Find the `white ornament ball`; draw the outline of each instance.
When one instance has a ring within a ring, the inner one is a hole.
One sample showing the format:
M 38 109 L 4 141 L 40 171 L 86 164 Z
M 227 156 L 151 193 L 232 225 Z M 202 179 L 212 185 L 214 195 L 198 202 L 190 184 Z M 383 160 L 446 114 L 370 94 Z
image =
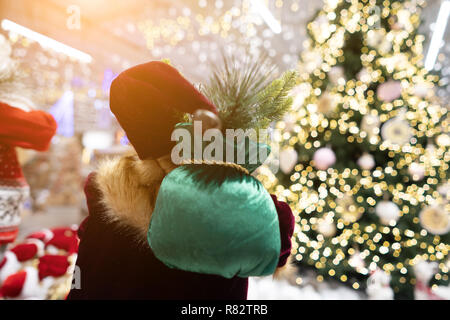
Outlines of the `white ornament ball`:
M 386 54 L 390 51 L 391 51 L 393 44 L 391 40 L 390 41 L 388 37 L 385 37 L 378 47 L 378 51 L 382 54 Z
M 325 147 L 317 150 L 314 154 L 313 158 L 315 167 L 320 170 L 326 170 L 336 162 L 336 158 L 335 154 L 332 149 Z
M 423 98 L 427 96 L 431 88 L 424 83 L 418 83 L 420 84 L 416 84 L 413 88 L 413 91 L 416 96 Z
M 339 79 L 343 79 L 345 82 L 344 75 L 344 71 L 343 67 L 339 66 L 333 66 L 328 73 L 328 75 L 329 79 L 332 84 L 337 85 L 339 81 Z
M 367 114 L 362 118 L 361 125 L 361 130 L 365 131 L 368 135 L 370 137 L 378 135 L 380 131 L 380 126 L 381 122 L 379 117 L 376 115 L 371 114 Z
M 365 268 L 366 264 L 364 259 L 362 258 L 361 254 L 358 249 L 356 252 L 352 254 L 348 261 L 349 265 L 355 269 L 359 272 L 363 272 Z
M 357 163 L 360 168 L 364 170 L 370 170 L 375 166 L 375 162 L 374 158 L 371 154 L 365 153 L 357 160 Z
M 421 164 L 416 162 L 412 162 L 414 163 L 411 163 L 408 169 L 408 171 L 414 181 L 419 181 L 423 179 L 425 175 L 425 167 Z
M 280 168 L 284 174 L 288 174 L 291 173 L 297 163 L 298 157 L 298 153 L 293 149 L 291 147 L 280 152 Z
M 378 50 L 383 55 L 389 52 L 392 48 L 392 41 L 386 35 L 386 31 L 383 29 L 378 29 L 376 30 L 370 30 L 367 33 L 366 41 L 368 45 Z
M 333 219 L 325 218 L 320 221 L 317 226 L 317 231 L 325 237 L 331 237 L 335 235 L 336 233 L 336 227 L 332 220 Z
M 375 208 L 375 213 L 379 216 L 381 223 L 382 223 L 386 225 L 393 225 L 397 222 L 400 217 L 400 211 L 397 205 L 390 201 L 385 201 L 383 200 L 378 203 Z
M 443 147 L 447 147 L 450 146 L 450 135 L 448 134 L 441 134 L 436 138 L 436 142 L 439 146 Z
M 356 76 L 358 80 L 362 82 L 367 84 L 371 82 L 372 80 L 371 76 L 367 69 L 366 68 L 362 68 L 358 73 Z
M 385 32 L 384 32 L 381 30 L 371 30 L 370 35 L 368 32 L 367 37 L 367 39 L 366 40 L 368 45 L 375 48 L 379 47 L 385 37 Z

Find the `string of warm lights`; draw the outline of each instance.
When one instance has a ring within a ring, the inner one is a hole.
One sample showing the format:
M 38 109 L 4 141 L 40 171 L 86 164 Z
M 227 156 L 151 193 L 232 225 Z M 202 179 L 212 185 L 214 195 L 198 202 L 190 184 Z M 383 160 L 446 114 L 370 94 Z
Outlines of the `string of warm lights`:
M 215 2 L 215 8 L 221 10 L 219 15 L 214 17 L 206 7 L 207 1 L 198 1 L 199 9 L 194 13 L 191 9 L 186 7 L 182 10 L 182 14 L 173 19 L 169 18 L 165 18 L 158 21 L 146 20 L 139 23 L 138 27 L 142 32 L 146 39 L 148 48 L 152 49 L 158 41 L 163 41 L 173 46 L 184 40 L 192 40 L 198 35 L 202 36 L 210 34 L 215 35 L 219 35 L 224 38 L 230 37 L 234 28 L 238 27 L 240 31 L 244 31 L 248 37 L 254 34 L 255 26 L 255 22 L 250 13 L 253 9 L 267 23 L 274 33 L 281 33 L 281 26 L 262 0 L 249 0 L 239 1 L 239 5 L 230 6 L 227 10 L 223 10 L 224 3 L 220 0 Z M 279 0 L 276 6 L 280 6 Z M 204 9 L 203 14 L 201 9 Z
M 434 88 L 440 83 L 437 75 L 428 73 L 423 63 L 423 36 L 417 33 L 423 1 L 327 0 L 324 7 L 308 25 L 310 37 L 306 42 L 299 66 L 300 74 L 293 113 L 276 126 L 283 133 L 275 136 L 275 143 L 281 144 L 280 161 L 283 172 L 276 176 L 266 169 L 260 172 L 259 177 L 267 187 L 289 202 L 296 215 L 296 233 L 292 251 L 297 261 L 316 267 L 319 281 L 329 276 L 351 284 L 355 290 L 365 285 L 363 281 L 369 273 L 380 268 L 392 276 L 391 285 L 396 293 L 406 294 L 415 283 L 413 267 L 420 259 L 439 262 L 439 273 L 435 275 L 434 281 L 447 283 L 449 267 L 450 194 L 447 182 L 449 174 L 449 127 L 447 109 L 434 97 Z M 335 162 L 325 163 L 332 157 L 336 157 Z
M 181 4 L 171 9 L 161 18 L 147 18 L 137 22 L 137 29 L 143 34 L 147 47 L 154 57 L 164 57 L 163 52 L 167 55 L 171 47 L 178 52 L 197 54 L 201 64 L 208 61 L 217 62 L 220 50 L 226 49 L 238 55 L 242 53 L 249 56 L 259 56 L 263 51 L 285 68 L 295 65 L 301 45 L 304 31 L 299 25 L 303 25 L 303 21 L 313 12 L 318 5 L 310 6 L 300 11 L 300 0 L 279 0 L 275 1 L 259 0 L 242 0 L 224 1 L 220 0 L 210 1 L 196 0 L 187 5 Z M 288 46 L 288 50 L 279 50 L 284 46 Z

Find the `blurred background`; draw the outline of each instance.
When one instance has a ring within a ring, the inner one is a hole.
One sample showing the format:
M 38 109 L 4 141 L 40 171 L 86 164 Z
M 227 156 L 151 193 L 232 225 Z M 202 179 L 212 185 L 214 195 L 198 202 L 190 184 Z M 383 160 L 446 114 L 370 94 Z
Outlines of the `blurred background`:
M 18 149 L 19 160 L 30 188 L 30 197 L 25 201 L 18 241 L 35 231 L 79 224 L 87 214 L 83 189 L 84 180 L 102 158 L 121 154 L 126 150 L 124 134 L 109 109 L 109 88 L 113 79 L 123 70 L 140 63 L 168 58 L 191 82 L 198 83 L 206 81 L 213 66 L 221 63 L 221 51 L 243 57 L 267 54 L 280 73 L 288 69 L 301 69 L 299 64 L 306 59 L 301 56 L 311 48 L 308 23 L 317 16 L 317 12 L 332 5 L 341 1 L 273 0 L 127 0 L 0 0 L 0 30 L 12 47 L 11 57 L 20 63 L 20 69 L 26 76 L 23 80 L 36 107 L 52 114 L 58 123 L 57 135 L 52 140 L 50 149 L 46 152 Z M 318 274 L 314 263 L 306 263 L 276 282 L 271 279 L 251 279 L 249 297 L 256 299 L 368 299 L 365 285 L 357 285 Z M 450 78 L 450 27 L 448 23 L 448 1 L 440 0 L 424 1 L 406 1 L 410 8 L 422 7 L 418 32 L 423 35 L 423 61 L 429 53 L 436 55 L 432 60 L 432 72 L 440 77 L 439 83 L 434 86 L 434 94 L 440 105 L 447 108 L 450 89 L 446 86 Z M 444 258 L 448 252 L 448 237 L 437 241 L 443 245 Z M 440 281 L 449 269 L 440 265 L 441 272 Z M 431 39 L 436 32 L 440 36 L 431 47 Z M 359 281 L 366 281 L 368 274 L 363 272 Z M 279 184 L 287 185 L 279 176 Z M 364 5 L 373 1 L 359 1 Z M 448 218 L 447 205 L 444 212 Z M 411 294 L 402 297 L 412 298 Z

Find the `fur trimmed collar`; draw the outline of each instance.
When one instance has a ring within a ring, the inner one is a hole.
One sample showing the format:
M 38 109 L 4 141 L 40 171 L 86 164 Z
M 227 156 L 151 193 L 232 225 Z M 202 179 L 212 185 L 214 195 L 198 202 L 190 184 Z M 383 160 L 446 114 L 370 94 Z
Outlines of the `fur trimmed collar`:
M 153 160 L 140 160 L 134 151 L 129 154 L 102 162 L 97 170 L 96 179 L 96 184 L 102 195 L 101 201 L 106 210 L 105 217 L 108 221 L 115 222 L 127 229 L 131 228 L 137 231 L 137 240 L 146 242 L 148 227 L 160 185 L 166 174 L 177 167 L 171 161 L 169 156 Z

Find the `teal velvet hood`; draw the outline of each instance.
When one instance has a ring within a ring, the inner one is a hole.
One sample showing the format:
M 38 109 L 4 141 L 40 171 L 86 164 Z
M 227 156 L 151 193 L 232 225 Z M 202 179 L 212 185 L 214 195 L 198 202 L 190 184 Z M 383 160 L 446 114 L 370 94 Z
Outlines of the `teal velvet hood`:
M 148 241 L 156 257 L 169 267 L 194 272 L 219 275 L 227 278 L 238 277 L 261 276 L 272 274 L 277 266 L 281 247 L 278 216 L 274 203 L 269 194 L 256 178 L 227 167 L 202 165 L 184 165 L 173 170 L 163 179 L 157 198 L 148 233 Z

